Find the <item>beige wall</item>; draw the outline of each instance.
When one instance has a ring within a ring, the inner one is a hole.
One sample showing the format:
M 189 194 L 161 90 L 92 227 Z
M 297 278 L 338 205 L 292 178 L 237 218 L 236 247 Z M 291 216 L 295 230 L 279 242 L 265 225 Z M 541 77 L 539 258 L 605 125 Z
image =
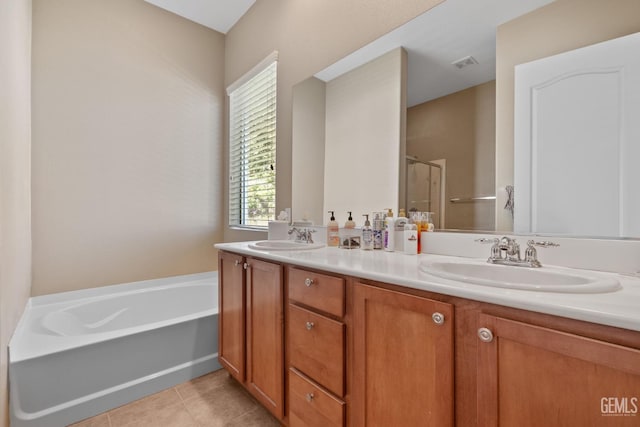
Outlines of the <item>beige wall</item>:
M 0 4 L 0 426 L 8 426 L 7 359 L 7 345 L 28 299 L 31 285 L 31 214 L 30 209 L 31 103 L 31 0 L 2 0 Z
M 222 150 L 224 95 L 223 83 L 224 36 L 139 0 L 33 0 L 33 295 L 217 269 L 216 253 L 211 245 L 222 240 L 223 159 Z
M 496 230 L 511 230 L 513 225 L 511 216 L 501 208 L 505 203 L 505 186 L 513 183 L 513 138 L 514 66 L 526 62 L 640 31 L 640 0 L 559 0 L 521 17 L 500 26 L 497 31 L 496 96 L 496 192 L 497 198 Z
M 459 229 L 492 230 L 494 225 L 494 202 L 459 203 L 455 204 L 447 202 L 450 198 L 492 195 L 494 190 L 495 150 L 495 80 L 409 108 L 407 115 L 407 154 L 424 161 L 446 159 L 446 180 L 445 185 L 446 229 Z
M 292 140 L 297 142 L 292 147 L 292 176 L 296 177 L 292 182 L 292 210 L 295 214 L 293 220 L 304 219 L 310 220 L 315 224 L 324 224 L 324 210 L 323 212 L 324 194 L 325 124 L 326 83 L 314 77 L 311 77 L 294 86 L 293 90 L 292 121 Z
M 259 0 L 226 36 L 225 63 L 225 84 L 229 85 L 274 50 L 279 50 L 278 81 L 277 164 L 277 210 L 291 206 L 291 141 L 292 89 L 294 85 L 345 56 L 434 6 L 443 0 L 408 0 L 400 2 L 393 0 L 328 0 L 312 2 L 293 0 Z M 225 241 L 261 238 L 267 234 L 229 230 L 225 219 Z
M 359 67 L 328 82 L 326 86 L 325 166 L 324 173 L 324 212 L 335 211 L 337 221 L 342 225 L 348 218 L 347 212 L 351 211 L 358 223 L 362 224 L 364 215 L 390 207 L 396 212 L 399 205 L 399 189 L 398 182 L 400 158 L 404 158 L 405 147 L 404 130 L 406 111 L 406 100 L 404 96 L 407 57 L 405 49 L 397 48 Z

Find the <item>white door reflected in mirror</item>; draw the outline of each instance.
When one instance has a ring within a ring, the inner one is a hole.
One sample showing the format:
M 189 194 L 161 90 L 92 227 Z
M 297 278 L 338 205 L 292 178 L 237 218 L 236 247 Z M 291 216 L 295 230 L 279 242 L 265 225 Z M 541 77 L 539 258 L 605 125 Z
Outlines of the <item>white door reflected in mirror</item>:
M 640 169 L 637 164 L 640 157 L 640 58 L 640 32 L 627 36 L 516 66 L 514 170 L 515 201 L 514 232 L 521 233 L 562 234 L 602 237 L 640 237 Z

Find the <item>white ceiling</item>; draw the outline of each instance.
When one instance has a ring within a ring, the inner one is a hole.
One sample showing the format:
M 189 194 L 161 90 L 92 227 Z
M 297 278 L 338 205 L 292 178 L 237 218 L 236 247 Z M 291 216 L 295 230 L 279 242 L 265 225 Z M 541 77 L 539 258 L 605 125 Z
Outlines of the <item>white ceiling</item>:
M 408 96 L 407 103 L 409 107 L 495 79 L 495 66 L 496 58 L 495 47 L 497 26 L 549 3 L 554 0 L 447 0 L 404 25 L 362 48 L 315 75 L 320 80 L 329 81 L 350 70 L 366 63 L 391 50 L 402 46 L 408 51 Z M 469 55 L 473 56 L 479 64 L 457 70 L 451 63 Z
M 408 106 L 412 106 L 495 79 L 495 46 L 497 26 L 549 3 L 554 0 L 448 0 L 316 74 L 317 78 L 328 81 L 397 47 L 404 47 L 408 53 Z M 255 2 L 255 0 L 144 0 L 152 4 L 225 34 Z M 460 70 L 450 64 L 469 55 L 473 56 L 479 63 Z
M 147 2 L 174 13 L 185 18 L 220 32 L 226 34 L 231 28 L 246 12 L 255 2 L 255 0 L 144 0 Z

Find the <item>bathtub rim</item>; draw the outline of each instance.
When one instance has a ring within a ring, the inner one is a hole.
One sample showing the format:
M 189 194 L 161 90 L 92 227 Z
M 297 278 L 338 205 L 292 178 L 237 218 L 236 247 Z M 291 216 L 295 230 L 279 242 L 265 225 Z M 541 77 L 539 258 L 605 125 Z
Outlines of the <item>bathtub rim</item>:
M 145 292 L 151 289 L 160 290 L 186 284 L 194 285 L 214 280 L 217 288 L 217 271 L 205 272 L 132 282 L 38 296 L 29 298 L 22 315 L 8 345 L 9 363 L 16 363 L 105 341 L 125 335 L 129 335 L 163 327 L 173 324 L 187 322 L 194 319 L 218 314 L 218 306 L 205 310 L 169 319 L 116 330 L 87 335 L 75 336 L 55 336 L 37 335 L 55 342 L 48 346 L 36 349 L 32 348 L 26 340 L 33 332 L 25 329 L 32 322 L 41 318 L 45 310 L 53 310 L 80 303 L 98 301 L 102 299 Z

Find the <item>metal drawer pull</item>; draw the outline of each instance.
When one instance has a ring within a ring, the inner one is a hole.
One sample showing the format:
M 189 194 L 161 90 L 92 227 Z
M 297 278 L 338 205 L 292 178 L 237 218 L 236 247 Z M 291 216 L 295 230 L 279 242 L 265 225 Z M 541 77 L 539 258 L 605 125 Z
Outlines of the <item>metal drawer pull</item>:
M 440 325 L 444 324 L 445 319 L 444 315 L 438 312 L 436 312 L 432 314 L 432 318 L 435 324 Z
M 314 398 L 315 397 L 313 393 L 308 393 L 307 392 L 306 397 L 307 402 L 311 402 Z
M 306 278 L 304 282 L 307 287 L 309 287 L 314 284 L 314 280 L 310 278 Z
M 311 330 L 314 326 L 314 323 L 309 321 L 307 321 L 306 324 L 306 328 L 307 330 Z
M 486 343 L 488 343 L 492 342 L 494 337 L 493 336 L 492 331 L 487 328 L 483 328 L 485 327 L 479 329 L 477 334 L 480 340 Z

